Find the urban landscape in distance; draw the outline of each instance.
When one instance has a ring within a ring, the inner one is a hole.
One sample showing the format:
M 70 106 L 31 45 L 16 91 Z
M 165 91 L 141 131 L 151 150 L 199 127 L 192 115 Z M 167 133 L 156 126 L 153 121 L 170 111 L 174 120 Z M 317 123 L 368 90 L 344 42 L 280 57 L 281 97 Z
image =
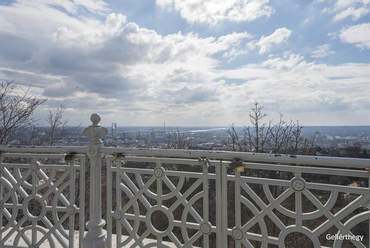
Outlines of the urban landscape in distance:
M 181 126 L 177 127 L 173 126 L 118 126 L 114 122 L 111 126 L 106 127 L 109 131 L 108 135 L 103 138 L 105 146 L 119 146 L 135 148 L 161 148 L 165 149 L 170 148 L 194 149 L 209 150 L 222 150 L 229 151 L 233 150 L 231 138 L 229 133 L 230 127 L 187 127 Z M 314 155 L 325 155 L 370 157 L 370 126 L 308 126 L 302 128 L 302 137 L 311 141 L 314 148 Z M 9 143 L 11 145 L 48 145 L 49 139 L 49 127 L 38 127 L 31 139 L 32 129 L 26 129 L 13 138 Z M 88 139 L 81 135 L 84 127 L 71 127 L 65 126 L 63 131 L 59 130 L 54 138 L 53 146 L 66 146 L 83 145 L 87 143 Z M 236 131 L 242 135 L 245 127 L 235 127 Z M 181 143 L 179 147 L 175 147 L 177 143 Z

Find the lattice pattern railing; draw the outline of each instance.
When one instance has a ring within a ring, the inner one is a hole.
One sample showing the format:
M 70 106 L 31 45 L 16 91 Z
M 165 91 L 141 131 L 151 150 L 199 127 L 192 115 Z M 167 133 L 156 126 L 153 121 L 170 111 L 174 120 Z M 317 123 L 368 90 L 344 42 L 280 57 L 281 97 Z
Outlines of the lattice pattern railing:
M 65 154 L 59 154 L 9 153 L 2 153 L 0 167 L 1 174 L 0 199 L 0 247 L 48 247 L 52 248 L 57 247 L 64 247 L 62 248 L 74 247 L 74 240 L 76 236 L 75 229 L 79 229 L 79 239 L 82 241 L 84 230 L 85 161 L 85 156 L 76 154 L 70 162 L 64 162 Z
M 215 166 L 205 159 L 196 160 L 192 159 L 156 158 L 128 156 L 122 159 L 114 160 L 112 157 L 108 158 L 108 166 L 107 181 L 109 182 L 107 191 L 108 197 L 108 243 L 111 248 L 112 229 L 116 236 L 116 247 L 215 247 L 216 228 L 215 215 L 216 210 L 215 199 L 215 189 L 216 181 Z
M 83 135 L 89 138 L 88 147 L 0 147 L 0 247 L 62 248 L 71 247 L 98 248 L 149 247 L 284 248 L 332 247 L 336 248 L 369 247 L 370 208 L 370 160 L 362 159 L 235 152 L 117 148 L 104 147 L 101 138 L 109 133 L 106 128 L 99 126 L 100 118 L 98 114 L 91 114 L 92 125 L 83 130 Z M 89 212 L 88 233 L 84 233 L 85 217 L 85 157 L 89 159 L 89 177 L 86 183 L 89 188 Z M 332 240 L 325 235 L 356 234 L 362 235 L 363 240 Z M 359 181 L 356 187 L 350 186 L 351 180 Z M 78 242 L 73 242 L 77 236 L 75 229 L 79 229 Z M 102 197 L 102 190 L 105 186 L 107 195 Z M 104 230 L 106 223 L 107 219 L 107 235 Z
M 244 163 L 245 173 L 231 171 L 227 172 L 227 167 L 224 167 L 223 177 L 229 193 L 228 200 L 229 204 L 227 208 L 229 221 L 227 230 L 228 242 L 224 242 L 224 247 L 299 247 L 303 248 L 308 247 L 369 247 L 369 225 L 370 213 L 369 209 L 370 195 L 368 184 L 369 176 L 368 172 L 361 170 L 340 169 L 254 163 Z M 338 239 L 334 241 L 326 238 L 336 234 L 362 235 L 363 240 L 349 240 L 345 241 Z M 348 186 L 346 181 L 340 181 L 349 178 L 360 180 L 359 187 Z
M 255 247 L 267 248 L 296 247 L 304 248 L 309 247 L 369 247 L 370 192 L 369 187 L 369 172 L 364 170 L 368 161 L 362 160 L 338 159 L 339 168 L 334 168 L 335 163 L 324 157 L 323 167 L 309 157 L 303 161 L 311 166 L 293 165 L 292 160 L 270 162 L 268 157 L 256 163 L 253 155 L 239 153 L 137 149 L 104 148 L 92 154 L 89 160 L 102 158 L 98 153 L 105 154 L 102 165 L 107 169 L 105 179 L 107 204 L 103 204 L 103 215 L 107 222 L 107 246 L 112 248 L 135 247 L 226 247 L 234 248 Z M 85 192 L 86 148 L 80 148 L 79 153 L 72 153 L 72 160 L 64 161 L 67 148 L 37 148 L 23 149 L 9 148 L 9 152 L 0 153 L 1 188 L 0 197 L 0 247 L 81 247 L 84 234 Z M 364 240 L 328 240 L 325 235 L 346 234 L 363 235 Z M 90 178 L 90 197 L 92 187 L 99 173 Z M 97 222 L 96 226 L 102 228 L 105 223 Z M 236 162 L 230 158 L 234 155 L 239 158 Z M 44 154 L 47 150 L 58 154 Z M 348 185 L 353 181 L 358 181 L 357 185 Z M 90 165 L 91 174 L 96 168 Z M 77 236 L 80 242 L 72 242 Z M 224 154 L 225 160 L 220 159 Z
M 370 167 L 370 160 L 359 159 L 224 152 L 144 149 L 113 148 L 103 147 L 97 136 L 104 135 L 105 130 L 94 124 L 87 133 L 92 136 L 89 147 L 42 147 L 28 148 L 0 147 L 0 247 L 94 247 L 98 248 L 149 247 L 196 247 L 239 248 L 250 247 L 273 248 L 292 247 L 296 248 L 321 247 L 348 248 L 353 247 L 369 247 L 370 192 L 369 188 L 370 172 L 365 170 Z M 90 201 L 88 205 L 89 212 L 88 233 L 84 234 L 85 184 L 89 186 Z M 326 237 L 342 234 L 362 235 L 363 240 L 332 240 Z M 89 157 L 89 181 L 85 182 L 86 158 Z M 107 235 L 103 230 L 106 219 Z M 76 237 L 80 242 L 73 242 Z
M 369 243 L 370 196 L 369 187 L 369 173 L 362 169 L 331 168 L 332 164 L 326 167 L 300 166 L 286 164 L 245 162 L 241 159 L 236 169 L 234 162 L 203 158 L 195 160 L 190 152 L 172 152 L 172 158 L 164 157 L 165 152 L 157 157 L 145 157 L 154 151 L 142 151 L 142 156 L 135 150 L 133 155 L 126 151 L 124 158 L 108 158 L 108 171 L 107 175 L 108 187 L 108 244 L 111 245 L 112 233 L 117 235 L 114 247 L 226 247 L 259 247 L 263 248 L 284 247 L 368 247 Z M 329 240 L 326 235 L 344 234 L 362 235 L 363 240 Z M 161 212 L 166 223 L 156 228 L 152 218 L 156 211 Z M 362 182 L 356 187 L 348 185 L 353 179 Z M 178 205 L 184 206 L 184 210 L 174 213 Z M 192 179 L 191 183 L 186 186 L 186 181 Z M 163 188 L 167 188 L 167 192 L 163 192 Z

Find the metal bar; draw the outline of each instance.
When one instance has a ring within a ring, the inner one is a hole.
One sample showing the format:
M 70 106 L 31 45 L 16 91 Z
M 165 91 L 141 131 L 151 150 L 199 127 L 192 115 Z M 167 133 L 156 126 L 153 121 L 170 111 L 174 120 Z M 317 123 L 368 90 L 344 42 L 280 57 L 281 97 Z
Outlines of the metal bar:
M 85 181 L 86 161 L 86 156 L 85 156 L 80 160 L 81 162 L 80 171 L 79 175 L 80 179 L 79 184 L 80 184 L 79 203 L 79 247 L 82 247 L 83 237 L 84 239 L 85 221 Z
M 48 153 L 25 153 L 15 152 L 13 153 L 3 153 L 3 156 L 6 157 L 19 158 L 17 157 L 28 158 L 53 158 L 58 159 L 56 158 L 63 159 L 69 153 L 64 153 L 66 152 L 56 154 L 54 153 L 46 154 Z M 80 158 L 84 156 L 83 154 L 75 154 L 74 157 L 76 158 Z
M 156 184 L 157 190 L 157 205 L 160 206 L 162 205 L 162 194 L 163 196 L 162 188 L 163 190 L 162 181 L 162 177 L 158 177 L 156 181 L 157 181 L 157 186 Z M 157 160 L 156 164 L 156 168 L 160 169 L 162 166 L 161 160 Z
M 75 205 L 75 197 L 76 189 L 75 185 L 76 175 L 76 170 L 73 166 L 74 161 L 71 161 L 70 164 L 70 185 L 69 189 L 70 203 L 70 207 L 74 207 Z M 75 212 L 72 212 L 71 216 L 67 217 L 69 218 L 69 246 L 70 248 L 74 248 L 74 230 L 75 216 Z
M 199 158 L 196 159 L 192 158 L 181 158 L 161 157 L 154 157 L 136 156 L 132 156 L 128 155 L 124 157 L 124 160 L 127 162 L 150 162 L 155 163 L 160 160 L 162 164 L 173 164 L 194 165 L 202 166 L 202 164 L 199 160 Z
M 107 226 L 107 244 L 108 248 L 112 248 L 112 189 L 112 174 L 111 170 L 112 164 L 112 157 L 108 157 L 107 160 L 107 174 L 106 178 L 107 182 Z
M 121 163 L 117 163 L 116 165 L 117 169 L 115 172 L 116 176 L 116 202 L 115 215 L 118 217 L 119 216 L 119 212 L 122 208 L 122 199 L 120 186 L 121 182 Z M 122 235 L 122 226 L 118 218 L 116 218 L 115 222 L 116 224 L 116 248 L 120 248 L 120 244 Z
M 62 152 L 67 153 L 71 152 L 82 153 L 87 153 L 89 147 L 85 146 L 5 146 L 1 145 L 0 148 L 0 152 L 14 152 L 41 153 L 51 153 Z
M 236 176 L 235 174 L 236 181 L 235 179 L 234 185 L 235 189 L 234 188 L 234 193 L 235 201 L 234 199 L 235 205 L 235 227 L 239 229 L 241 229 L 241 200 L 240 202 L 241 196 L 241 192 L 240 188 L 241 186 L 240 173 L 236 168 L 235 172 Z M 239 240 L 235 240 L 235 247 L 237 248 L 241 248 L 241 241 Z
M 320 165 L 351 168 L 368 168 L 370 164 L 370 159 L 350 158 L 334 157 L 316 156 L 300 155 L 278 154 L 255 153 L 247 152 L 214 151 L 185 150 L 177 149 L 166 149 L 134 148 L 125 148 L 103 147 L 102 152 L 107 154 L 122 153 L 126 155 L 154 156 L 159 157 L 172 157 L 193 158 L 206 157 L 209 159 L 214 159 L 231 160 L 235 158 L 239 158 L 246 161 L 272 162 L 275 163 L 285 163 L 309 165 Z M 59 152 L 68 152 L 87 153 L 88 147 L 84 146 L 65 146 L 61 147 L 45 146 L 36 147 L 14 146 L 0 146 L 0 152 L 44 152 L 48 153 Z
M 354 169 L 330 168 L 313 167 L 309 166 L 290 165 L 274 164 L 262 163 L 244 162 L 243 166 L 250 169 L 258 169 L 263 170 L 282 171 L 291 172 L 298 171 L 302 171 L 302 173 L 319 174 L 331 175 L 346 176 L 356 177 L 367 178 L 367 172 L 362 170 Z M 162 163 L 175 163 L 183 165 L 190 165 L 194 166 L 199 164 L 198 160 L 192 159 L 183 159 L 163 158 Z M 126 161 L 145 162 L 155 162 L 158 158 L 144 157 L 127 157 Z M 139 170 L 151 172 L 153 171 L 149 169 L 142 169 L 138 167 L 133 168 L 125 168 L 126 171 L 133 170 Z M 220 162 L 216 160 L 209 160 L 209 165 L 214 166 Z M 230 161 L 222 161 L 225 166 L 231 163 Z M 177 173 L 186 173 L 188 172 L 174 171 Z M 200 177 L 203 174 L 199 173 Z M 196 172 L 190 172 L 192 173 L 198 173 Z
M 227 247 L 228 243 L 228 237 L 227 233 L 228 225 L 228 217 L 227 219 L 228 214 L 228 210 L 227 187 L 228 184 L 227 179 L 227 168 L 224 166 L 221 166 L 221 199 L 222 205 L 221 203 L 222 209 L 222 223 L 221 227 L 222 231 L 222 238 L 221 247 Z M 222 165 L 222 161 L 221 164 Z
M 243 166 L 249 169 L 257 169 L 264 170 L 281 171 L 292 172 L 299 171 L 303 173 L 312 174 L 317 174 L 332 175 L 358 177 L 366 178 L 367 176 L 367 172 L 363 170 L 355 169 L 330 168 L 313 167 L 309 166 L 286 165 L 278 164 L 280 165 L 272 164 L 259 163 L 255 163 L 245 162 L 247 163 L 243 163 Z M 229 162 L 226 163 L 229 164 Z
M 222 233 L 222 215 L 223 207 L 222 209 L 223 204 L 222 199 L 222 191 L 221 187 L 222 183 L 222 176 L 221 178 L 222 172 L 221 170 L 222 164 L 221 160 L 216 166 L 216 226 L 218 227 L 216 230 L 217 248 L 222 248 L 222 238 L 223 240 Z
M 27 164 L 9 163 L 2 163 L 0 166 L 4 167 L 21 168 L 29 168 L 33 165 L 30 164 Z M 52 169 L 64 169 L 70 167 L 67 165 L 63 165 L 45 164 L 40 164 L 39 168 Z M 73 165 L 73 167 L 79 167 L 79 165 Z
M 231 160 L 235 158 L 239 158 L 245 161 L 252 161 L 278 163 L 286 163 L 308 165 L 320 165 L 350 168 L 368 168 L 370 164 L 370 159 L 351 158 L 318 156 L 300 155 L 278 154 L 244 152 L 216 151 L 191 150 L 171 149 L 138 148 L 123 148 L 103 147 L 102 152 L 108 154 L 121 153 L 125 155 L 131 155 L 165 157 L 195 158 L 206 157 L 209 159 L 214 159 Z
M 203 159 L 203 190 L 204 194 L 203 201 L 203 221 L 208 224 L 209 220 L 209 187 L 208 168 L 208 161 L 205 159 Z M 205 233 L 203 236 L 203 247 L 205 248 L 209 248 L 209 237 L 208 233 Z
M 367 194 L 370 194 L 370 166 L 367 170 L 368 174 L 368 183 L 369 193 Z M 370 247 L 370 216 L 368 222 L 369 222 L 368 227 L 368 244 Z M 370 203 L 368 206 L 368 211 L 370 208 Z
M 3 236 L 3 211 L 0 211 L 0 247 L 3 247 L 5 242 L 4 243 Z M 0 202 L 3 201 L 3 186 L 2 182 L 3 178 L 3 171 L 1 168 L 0 171 Z M 3 156 L 0 152 L 0 163 L 2 166 L 3 160 Z
M 296 220 L 296 225 L 299 227 L 303 226 L 302 225 L 303 214 L 302 203 L 302 192 L 298 191 L 300 192 L 295 192 L 295 202 Z M 296 173 L 295 176 L 296 178 L 300 178 L 301 177 L 301 173 Z

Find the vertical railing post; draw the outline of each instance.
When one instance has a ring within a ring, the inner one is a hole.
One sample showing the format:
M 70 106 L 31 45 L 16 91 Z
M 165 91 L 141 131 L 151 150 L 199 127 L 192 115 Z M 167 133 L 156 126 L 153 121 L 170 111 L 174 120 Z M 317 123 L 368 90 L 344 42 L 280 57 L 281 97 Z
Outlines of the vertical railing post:
M 88 151 L 88 155 L 90 164 L 90 191 L 89 214 L 89 220 L 87 224 L 88 232 L 84 238 L 83 243 L 83 248 L 106 248 L 106 234 L 103 228 L 105 226 L 105 222 L 102 218 L 102 212 L 101 187 L 102 189 L 101 180 L 102 152 L 101 149 L 103 147 L 103 143 L 101 139 L 103 136 L 107 135 L 108 131 L 106 128 L 99 126 L 99 123 L 101 119 L 98 114 L 94 113 L 91 116 L 92 125 L 84 129 L 83 135 L 89 137 Z
M 217 243 L 216 248 L 223 248 L 228 246 L 228 214 L 227 183 L 227 172 L 226 163 L 225 165 L 221 159 L 220 163 L 216 165 L 216 204 L 218 205 L 216 211 L 216 216 L 217 214 L 216 220 L 217 234 L 216 232 L 217 239 Z

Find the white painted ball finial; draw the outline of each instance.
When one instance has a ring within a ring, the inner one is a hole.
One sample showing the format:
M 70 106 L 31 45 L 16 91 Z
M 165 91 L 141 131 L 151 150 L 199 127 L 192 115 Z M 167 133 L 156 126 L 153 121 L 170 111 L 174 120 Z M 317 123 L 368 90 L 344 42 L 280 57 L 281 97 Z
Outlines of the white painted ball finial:
M 90 118 L 90 119 L 94 126 L 97 126 L 101 119 L 101 118 L 97 113 L 93 113 Z
M 108 133 L 108 129 L 104 127 L 98 125 L 101 119 L 99 115 L 97 113 L 93 113 L 90 118 L 92 125 L 84 129 L 83 134 L 83 136 L 86 136 L 90 138 L 90 144 L 93 145 L 101 144 L 103 143 L 101 139 L 102 137 L 107 135 Z

